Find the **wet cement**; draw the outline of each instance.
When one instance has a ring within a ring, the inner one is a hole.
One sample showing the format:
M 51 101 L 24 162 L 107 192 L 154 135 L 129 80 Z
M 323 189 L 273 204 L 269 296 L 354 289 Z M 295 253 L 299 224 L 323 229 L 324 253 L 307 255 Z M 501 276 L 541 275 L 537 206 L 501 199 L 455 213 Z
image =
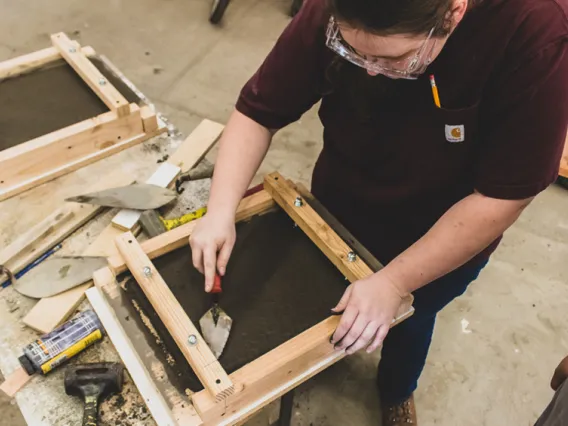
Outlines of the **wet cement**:
M 63 60 L 59 60 L 26 74 L 21 75 L 0 81 L 0 151 L 109 111 L 107 107 L 72 68 Z M 129 102 L 134 102 L 138 103 L 139 99 L 135 93 L 109 70 L 99 58 L 91 58 L 92 62 Z
M 282 210 L 253 218 L 250 222 L 237 224 L 237 241 L 223 283 L 223 292 L 220 303 L 223 308 L 233 319 L 233 326 L 229 340 L 220 359 L 221 364 L 227 372 L 231 373 L 328 317 L 331 309 L 338 302 L 344 291 L 347 283 L 342 275 L 317 247 L 292 221 Z M 189 246 L 164 255 L 153 262 L 181 305 L 195 324 L 210 306 L 210 296 L 203 291 L 203 276 L 191 265 L 191 251 Z M 197 391 L 203 388 L 135 280 L 130 279 L 125 286 L 129 299 L 134 299 L 159 334 L 159 339 L 148 332 L 148 341 L 162 360 L 171 367 L 167 369 L 168 378 L 182 391 L 187 388 Z M 134 317 L 144 329 L 139 314 Z

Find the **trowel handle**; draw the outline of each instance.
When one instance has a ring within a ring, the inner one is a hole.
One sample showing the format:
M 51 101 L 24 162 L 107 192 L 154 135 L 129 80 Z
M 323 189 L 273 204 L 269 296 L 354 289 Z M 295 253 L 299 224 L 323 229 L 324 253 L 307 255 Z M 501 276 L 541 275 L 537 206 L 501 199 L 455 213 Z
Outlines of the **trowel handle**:
M 213 286 L 211 290 L 211 293 L 220 293 L 222 292 L 221 279 L 220 275 L 217 272 L 215 275 L 214 282 Z

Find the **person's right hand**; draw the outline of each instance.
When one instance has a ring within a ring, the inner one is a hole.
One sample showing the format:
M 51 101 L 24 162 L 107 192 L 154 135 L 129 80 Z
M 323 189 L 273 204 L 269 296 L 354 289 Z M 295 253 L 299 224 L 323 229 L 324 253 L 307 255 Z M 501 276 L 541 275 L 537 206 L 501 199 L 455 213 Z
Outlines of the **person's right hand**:
M 205 291 L 210 292 L 213 286 L 216 270 L 222 277 L 225 273 L 227 264 L 229 260 L 236 238 L 235 221 L 233 215 L 224 215 L 209 213 L 200 219 L 189 239 L 189 243 L 191 247 L 193 264 L 199 271 L 205 275 Z

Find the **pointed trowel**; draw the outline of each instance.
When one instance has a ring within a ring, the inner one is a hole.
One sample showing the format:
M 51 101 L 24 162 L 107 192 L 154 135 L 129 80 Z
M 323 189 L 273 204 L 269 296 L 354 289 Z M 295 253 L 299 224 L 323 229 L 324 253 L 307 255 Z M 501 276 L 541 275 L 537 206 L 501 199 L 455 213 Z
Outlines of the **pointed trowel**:
M 228 339 L 232 325 L 232 320 L 220 306 L 219 301 L 220 294 L 222 293 L 221 278 L 218 274 L 216 274 L 213 287 L 211 291 L 212 306 L 201 318 L 199 322 L 203 338 L 211 349 L 217 359 L 220 357 Z

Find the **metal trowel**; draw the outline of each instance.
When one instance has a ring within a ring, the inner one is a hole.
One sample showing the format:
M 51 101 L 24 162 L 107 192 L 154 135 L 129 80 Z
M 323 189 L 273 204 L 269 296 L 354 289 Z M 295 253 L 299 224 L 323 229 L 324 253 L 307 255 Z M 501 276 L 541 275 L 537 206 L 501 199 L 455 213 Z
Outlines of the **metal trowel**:
M 211 308 L 203 315 L 199 321 L 202 335 L 205 341 L 208 345 L 217 359 L 221 356 L 228 339 L 232 325 L 232 320 L 220 306 L 219 301 L 220 294 L 222 293 L 221 278 L 218 274 L 216 274 L 213 287 L 210 293 L 211 294 L 212 304 Z

